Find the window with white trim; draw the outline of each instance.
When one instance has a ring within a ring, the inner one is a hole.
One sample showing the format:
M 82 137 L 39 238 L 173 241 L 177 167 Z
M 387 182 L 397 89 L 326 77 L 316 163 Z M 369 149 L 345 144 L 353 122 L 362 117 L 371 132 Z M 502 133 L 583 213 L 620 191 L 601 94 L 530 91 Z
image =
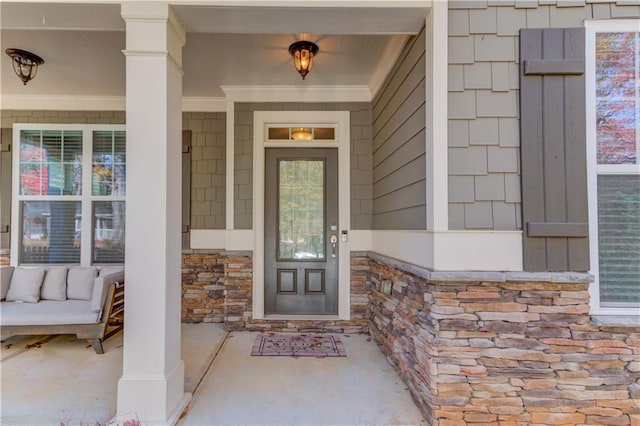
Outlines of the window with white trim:
M 591 289 L 592 314 L 640 314 L 640 30 L 640 20 L 587 22 L 587 116 L 590 241 L 590 252 L 592 269 L 595 279 Z
M 13 131 L 14 148 L 13 171 L 12 259 L 17 259 L 17 264 L 124 264 L 126 171 L 125 125 L 82 125 L 16 124 Z

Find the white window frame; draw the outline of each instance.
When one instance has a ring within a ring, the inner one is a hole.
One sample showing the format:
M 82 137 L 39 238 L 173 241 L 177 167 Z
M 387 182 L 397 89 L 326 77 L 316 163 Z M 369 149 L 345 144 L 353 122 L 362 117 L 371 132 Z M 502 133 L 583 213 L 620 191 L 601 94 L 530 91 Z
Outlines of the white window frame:
M 50 201 L 54 199 L 58 201 L 80 201 L 82 211 L 80 266 L 92 266 L 92 250 L 93 202 L 98 201 L 125 201 L 126 196 L 92 196 L 92 172 L 86 172 L 92 170 L 93 131 L 126 131 L 126 125 L 104 124 L 52 124 L 44 123 L 36 124 L 13 124 L 12 183 L 12 199 L 11 250 L 10 263 L 14 266 L 19 266 L 19 247 L 21 235 L 21 226 L 20 201 Z M 81 195 L 58 195 L 54 197 L 41 195 L 20 195 L 20 133 L 25 130 L 82 131 L 83 150 L 82 167 L 82 184 L 83 190 Z
M 640 306 L 602 307 L 600 300 L 599 267 L 598 226 L 598 211 L 597 182 L 598 174 L 640 174 L 640 164 L 630 165 L 597 165 L 596 126 L 596 34 L 603 32 L 640 32 L 640 20 L 636 19 L 619 20 L 585 21 L 586 36 L 585 41 L 586 112 L 587 166 L 590 256 L 591 273 L 595 278 L 589 289 L 590 295 L 590 313 L 596 315 L 640 315 Z M 640 153 L 640 136 L 636 142 Z

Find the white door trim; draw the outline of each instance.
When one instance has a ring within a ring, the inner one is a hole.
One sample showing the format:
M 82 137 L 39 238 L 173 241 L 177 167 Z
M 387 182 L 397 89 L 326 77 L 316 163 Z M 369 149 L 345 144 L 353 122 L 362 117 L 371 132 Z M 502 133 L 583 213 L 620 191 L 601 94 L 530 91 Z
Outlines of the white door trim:
M 350 232 L 350 115 L 348 111 L 254 111 L 253 175 L 253 219 L 254 241 L 253 276 L 253 304 L 252 315 L 253 319 L 264 319 L 264 199 L 265 147 L 302 147 L 306 146 L 323 148 L 332 147 L 338 149 L 338 191 L 339 227 L 340 233 Z M 310 127 L 319 127 L 323 125 L 336 125 L 336 140 L 307 142 L 299 141 L 286 141 L 270 142 L 266 140 L 265 133 L 266 125 L 275 125 L 283 127 L 299 126 Z M 350 320 L 350 247 L 348 242 L 339 242 L 338 318 L 342 320 Z

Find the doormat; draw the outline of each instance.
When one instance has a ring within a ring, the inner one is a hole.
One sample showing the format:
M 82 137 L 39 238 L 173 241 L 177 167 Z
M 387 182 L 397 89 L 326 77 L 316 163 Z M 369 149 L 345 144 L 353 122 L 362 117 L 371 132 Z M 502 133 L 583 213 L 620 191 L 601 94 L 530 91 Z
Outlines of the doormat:
M 251 356 L 278 356 L 311 357 L 321 358 L 328 357 L 347 357 L 346 352 L 340 338 L 330 335 L 306 334 L 282 334 L 268 333 L 258 335 L 255 340 L 252 349 Z

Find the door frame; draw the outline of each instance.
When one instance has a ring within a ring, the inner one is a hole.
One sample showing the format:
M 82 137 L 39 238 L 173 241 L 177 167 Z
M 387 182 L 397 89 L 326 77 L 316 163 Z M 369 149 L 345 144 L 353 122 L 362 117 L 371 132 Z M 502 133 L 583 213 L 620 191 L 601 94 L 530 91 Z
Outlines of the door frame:
M 296 148 L 313 147 L 338 149 L 338 208 L 339 234 L 350 233 L 350 111 L 254 111 L 253 130 L 253 211 L 254 247 L 253 270 L 253 300 L 252 315 L 253 319 L 265 319 L 264 308 L 264 233 L 265 229 L 264 218 L 264 200 L 265 148 Z M 269 315 L 265 318 L 284 319 L 331 319 L 350 320 L 350 242 L 339 241 L 338 259 L 338 316 L 332 315 L 313 316 L 309 315 Z M 310 142 L 306 141 L 269 141 L 265 138 L 267 126 L 288 127 L 319 127 L 328 125 L 336 126 L 336 139 L 332 141 L 319 140 Z

